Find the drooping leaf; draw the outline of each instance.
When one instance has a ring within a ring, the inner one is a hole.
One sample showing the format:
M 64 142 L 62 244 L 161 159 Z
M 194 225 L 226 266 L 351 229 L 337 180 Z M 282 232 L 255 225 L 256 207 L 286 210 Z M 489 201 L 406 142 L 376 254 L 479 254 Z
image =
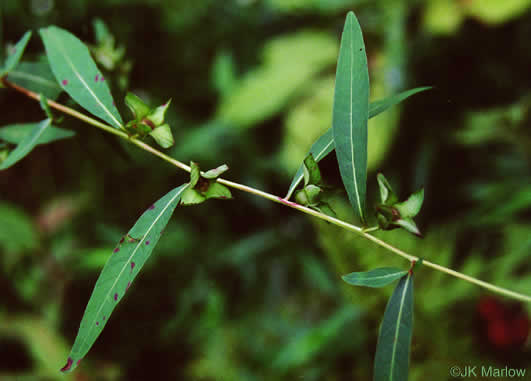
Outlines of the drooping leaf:
M 376 116 L 411 96 L 417 93 L 430 89 L 432 87 L 419 87 L 399 93 L 381 100 L 370 103 L 369 108 L 369 119 Z M 312 154 L 317 163 L 335 149 L 332 128 L 330 128 L 313 143 L 308 154 Z M 303 179 L 303 164 L 301 164 L 292 181 L 285 199 L 289 199 L 298 185 Z
M 38 123 L 33 123 L 31 132 L 27 135 L 9 155 L 0 165 L 0 170 L 7 169 L 15 164 L 23 158 L 34 148 L 37 143 L 39 139 L 50 125 L 51 123 L 51 119 L 46 119 Z
M 376 288 L 382 287 L 387 285 L 407 274 L 407 270 L 402 270 L 395 268 L 390 268 L 386 267 L 384 268 L 379 268 L 365 272 L 355 272 L 342 276 L 342 279 L 347 283 L 356 286 L 362 286 Z
M 394 204 L 394 206 L 400 213 L 401 217 L 406 218 L 411 218 L 416 216 L 419 212 L 422 206 L 424 198 L 424 188 L 422 188 L 410 195 L 410 197 L 405 201 Z
M 403 228 L 409 232 L 418 236 L 418 237 L 422 237 L 422 235 L 416 224 L 412 218 L 401 218 L 397 220 L 393 223 Z
M 373 381 L 407 381 L 408 375 L 409 361 L 413 322 L 413 275 L 409 273 L 400 279 L 387 305 L 381 326 L 378 340 L 374 364 L 374 370 Z
M 349 12 L 344 26 L 336 72 L 332 128 L 336 151 L 340 172 L 349 200 L 355 211 L 362 221 L 365 221 L 366 178 L 367 174 L 367 131 L 369 100 L 369 81 L 367 59 L 361 28 L 353 12 Z
M 15 68 L 19 62 L 25 49 L 28 42 L 31 37 L 32 33 L 31 31 L 27 31 L 23 36 L 17 43 L 13 48 L 13 51 L 7 56 L 6 61 L 3 67 L 0 71 L 0 78 L 7 74 Z
M 61 371 L 69 371 L 74 369 L 90 349 L 105 326 L 118 302 L 122 299 L 134 279 L 138 274 L 144 264 L 151 254 L 180 199 L 182 193 L 186 188 L 185 184 L 171 191 L 146 210 L 113 251 L 102 271 L 97 281 L 83 316 L 80 327 L 66 364 Z
M 44 43 L 48 59 L 53 72 L 59 84 L 76 102 L 88 111 L 117 128 L 121 128 L 123 123 L 120 115 L 115 105 L 107 83 L 91 57 L 88 48 L 76 37 L 67 31 L 55 26 L 51 26 L 40 30 L 40 33 Z
M 36 123 L 28 123 L 26 124 L 18 124 L 10 125 L 0 128 L 0 139 L 13 144 L 20 144 L 25 138 L 29 136 L 36 125 Z M 49 126 L 37 140 L 36 144 L 47 144 L 55 141 L 72 137 L 76 134 L 74 131 L 59 128 L 51 126 Z
M 36 93 L 43 94 L 48 98 L 54 100 L 57 98 L 62 91 L 62 89 L 58 84 L 53 74 L 47 61 L 40 61 L 36 62 L 22 62 L 13 70 L 8 74 L 8 79 L 12 82 Z

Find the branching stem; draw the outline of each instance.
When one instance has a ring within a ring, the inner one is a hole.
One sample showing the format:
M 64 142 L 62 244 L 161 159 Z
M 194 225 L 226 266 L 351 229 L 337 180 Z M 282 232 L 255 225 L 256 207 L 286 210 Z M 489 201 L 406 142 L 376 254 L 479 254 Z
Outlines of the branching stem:
M 258 196 L 289 207 L 321 219 L 347 230 L 351 231 L 404 258 L 411 262 L 419 260 L 419 258 L 403 251 L 368 233 L 379 229 L 378 227 L 366 228 L 359 227 L 341 220 L 316 211 L 304 206 L 287 200 L 275 195 L 241 184 L 226 179 L 218 178 L 218 182 L 229 187 Z M 55 109 L 122 138 L 144 150 L 185 171 L 190 172 L 189 166 L 169 156 L 138 139 L 130 136 L 123 131 L 110 126 L 68 107 L 48 99 L 49 106 Z M 519 293 L 509 290 L 461 273 L 446 267 L 436 264 L 424 259 L 422 263 L 423 265 L 448 274 L 455 277 L 477 285 L 498 294 L 525 302 L 531 303 L 531 296 Z M 1 80 L 4 85 L 40 102 L 40 95 L 36 93 L 8 81 L 4 76 Z

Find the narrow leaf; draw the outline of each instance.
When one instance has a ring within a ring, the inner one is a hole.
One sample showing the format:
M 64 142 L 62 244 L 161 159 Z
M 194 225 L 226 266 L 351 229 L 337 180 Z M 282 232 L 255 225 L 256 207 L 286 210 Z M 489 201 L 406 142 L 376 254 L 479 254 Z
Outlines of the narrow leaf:
M 35 146 L 42 135 L 51 124 L 51 119 L 46 119 L 40 122 L 32 124 L 32 128 L 31 133 L 27 135 L 0 165 L 0 170 L 6 169 L 14 165 L 28 154 Z
M 393 224 L 397 225 L 403 228 L 409 232 L 420 237 L 422 237 L 422 235 L 416 224 L 413 219 L 409 218 L 402 218 L 393 222 Z
M 367 173 L 367 129 L 369 100 L 369 81 L 367 59 L 361 28 L 353 12 L 348 12 L 342 36 L 336 74 L 332 128 L 338 162 L 341 176 L 351 204 L 363 222 L 365 218 L 366 179 Z
M 20 60 L 28 42 L 33 32 L 29 31 L 24 34 L 24 35 L 17 43 L 14 47 L 13 50 L 7 58 L 4 67 L 0 71 L 0 77 L 2 77 L 8 73 L 16 67 Z
M 370 103 L 369 108 L 369 119 L 376 116 L 409 97 L 419 92 L 430 89 L 432 87 L 420 87 L 414 89 L 408 90 L 381 100 Z M 330 128 L 313 143 L 308 154 L 312 154 L 317 163 L 335 149 L 332 128 Z M 285 199 L 289 199 L 298 185 L 303 179 L 303 165 L 301 164 L 292 181 Z
M 59 84 L 76 102 L 88 111 L 117 128 L 122 128 L 122 119 L 116 108 L 107 83 L 91 57 L 88 49 L 77 37 L 66 31 L 55 26 L 51 26 L 40 30 L 50 65 Z
M 374 370 L 373 381 L 407 381 L 408 377 L 409 359 L 413 321 L 413 275 L 409 273 L 401 278 L 390 299 L 387 305 L 380 330 L 377 346 L 374 364 Z
M 377 101 L 371 103 L 371 107 L 370 113 L 373 116 L 377 115 L 385 111 L 389 108 L 399 103 L 413 95 L 430 89 L 433 87 L 427 86 L 425 87 L 419 87 L 404 91 L 381 100 Z
M 58 84 L 47 61 L 40 61 L 38 62 L 22 62 L 13 70 L 8 74 L 8 79 L 18 85 L 37 93 L 45 95 L 49 99 L 55 100 L 63 90 Z
M 32 131 L 38 123 L 28 123 L 26 124 L 18 124 L 10 125 L 0 128 L 0 139 L 1 139 L 12 144 L 19 144 L 32 133 Z M 73 131 L 50 126 L 44 130 L 44 131 L 37 140 L 36 144 L 47 144 L 59 140 L 72 137 L 76 134 Z
M 121 300 L 146 261 L 151 254 L 181 197 L 182 192 L 187 188 L 185 184 L 171 191 L 146 210 L 116 247 L 106 263 L 97 281 L 83 316 L 78 333 L 66 364 L 61 371 L 69 371 L 74 369 L 90 349 L 105 326 L 117 304 Z
M 376 288 L 382 287 L 387 285 L 407 274 L 407 270 L 402 270 L 395 268 L 378 268 L 373 270 L 365 272 L 355 272 L 342 276 L 342 279 L 347 283 L 356 286 L 362 286 Z

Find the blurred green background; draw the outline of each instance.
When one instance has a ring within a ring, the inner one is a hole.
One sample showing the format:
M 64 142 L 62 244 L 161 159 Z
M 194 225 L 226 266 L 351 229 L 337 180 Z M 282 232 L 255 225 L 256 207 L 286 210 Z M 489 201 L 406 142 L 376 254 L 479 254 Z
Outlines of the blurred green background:
M 528 295 L 531 291 L 531 112 L 531 0 L 350 0 L 149 0 L 2 0 L 2 54 L 27 31 L 54 24 L 70 30 L 88 44 L 110 83 L 122 115 L 129 116 L 122 99 L 131 90 L 155 106 L 172 97 L 168 118 L 177 142 L 168 154 L 184 162 L 197 161 L 205 170 L 227 162 L 230 168 L 227 178 L 283 196 L 294 173 L 314 139 L 330 127 L 335 69 L 341 31 L 347 10 L 355 11 L 365 35 L 370 69 L 372 101 L 415 86 L 434 85 L 434 90 L 418 95 L 369 122 L 369 202 L 377 201 L 376 170 L 382 170 L 402 198 L 424 184 L 427 196 L 418 223 L 426 238 L 420 240 L 401 231 L 375 233 L 398 247 L 435 262 Z M 178 208 L 156 250 L 91 351 L 72 375 L 60 374 L 97 276 L 117 241 L 131 227 L 145 208 L 172 188 L 188 181 L 188 174 L 70 117 L 60 125 L 76 132 L 75 138 L 37 147 L 26 159 L 0 175 L 0 380 L 192 380 L 196 381 L 319 380 L 371 380 L 378 329 L 392 286 L 381 289 L 354 288 L 340 281 L 341 274 L 384 266 L 408 267 L 406 262 L 352 234 L 268 201 L 235 191 L 235 199 Z M 448 380 L 451 365 L 526 368 L 531 375 L 530 306 L 494 297 L 484 290 L 427 268 L 416 276 L 414 329 L 409 380 Z M 0 92 L 0 125 L 42 120 L 39 104 L 4 88 Z M 321 163 L 327 182 L 337 187 L 330 200 L 340 218 L 355 222 L 332 154 Z M 35 34 L 23 58 L 37 61 L 44 48 Z M 64 93 L 58 100 L 70 103 Z

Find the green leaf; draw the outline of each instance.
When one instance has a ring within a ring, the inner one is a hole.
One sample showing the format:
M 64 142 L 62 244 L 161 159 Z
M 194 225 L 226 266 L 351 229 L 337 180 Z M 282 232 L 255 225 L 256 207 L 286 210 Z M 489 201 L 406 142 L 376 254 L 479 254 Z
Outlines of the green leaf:
M 394 204 L 394 206 L 400 213 L 401 217 L 406 218 L 411 218 L 416 216 L 419 212 L 422 206 L 424 198 L 424 188 L 420 188 L 417 192 L 414 193 L 405 201 Z
M 25 49 L 28 42 L 31 37 L 32 33 L 31 31 L 27 31 L 24 35 L 17 43 L 14 47 L 12 52 L 7 58 L 3 68 L 0 71 L 0 78 L 7 74 L 15 68 L 19 62 Z
M 69 371 L 74 369 L 90 349 L 105 326 L 118 302 L 122 299 L 131 284 L 152 252 L 180 199 L 187 185 L 183 185 L 171 191 L 146 210 L 113 251 L 102 271 L 97 281 L 83 316 L 78 333 L 66 364 L 62 371 Z
M 8 75 L 8 79 L 12 82 L 36 93 L 45 95 L 49 99 L 55 100 L 63 90 L 58 84 L 47 61 L 40 61 L 38 62 L 22 62 L 12 71 Z
M 318 162 L 327 155 L 335 149 L 333 137 L 333 132 L 331 127 L 324 134 L 320 136 L 317 140 L 311 147 L 309 153 L 313 155 L 315 161 Z M 291 196 L 304 177 L 304 164 L 301 164 L 292 181 L 289 188 L 285 199 L 288 200 Z
M 229 167 L 225 164 L 222 165 L 216 168 L 207 171 L 201 176 L 207 179 L 215 179 L 222 175 L 225 172 L 229 170 Z
M 374 364 L 374 381 L 407 381 L 408 377 L 409 357 L 412 333 L 413 319 L 413 275 L 409 274 L 401 278 L 390 299 L 387 305 L 380 330 L 377 346 Z
M 0 165 L 0 170 L 7 169 L 15 164 L 23 158 L 36 146 L 39 139 L 46 130 L 51 124 L 51 119 L 46 119 L 38 123 L 34 123 L 31 131 L 20 143 L 9 155 Z
M 375 116 L 385 111 L 389 108 L 399 103 L 413 95 L 430 89 L 433 87 L 427 86 L 423 87 L 419 87 L 404 91 L 378 101 L 372 102 L 370 106 L 370 117 Z
M 369 105 L 369 119 L 376 116 L 409 97 L 419 92 L 430 89 L 432 87 L 421 87 L 402 92 L 379 101 L 373 102 Z M 313 143 L 308 154 L 312 154 L 317 163 L 335 149 L 332 127 L 330 128 Z M 292 181 L 285 199 L 289 199 L 298 185 L 303 179 L 303 164 L 301 164 Z
M 91 57 L 88 49 L 79 39 L 70 33 L 54 25 L 40 30 L 50 65 L 57 80 L 63 89 L 80 105 L 88 111 L 117 128 L 122 128 L 122 119 L 116 108 L 107 83 Z
M 125 99 L 125 103 L 127 107 L 131 110 L 135 119 L 139 120 L 147 116 L 151 110 L 147 104 L 139 97 L 133 93 L 127 92 Z
M 361 28 L 353 12 L 348 12 L 342 36 L 336 74 L 332 128 L 338 162 L 341 176 L 351 204 L 361 220 L 365 222 L 365 209 L 367 166 L 367 129 L 369 100 L 369 81 L 367 59 Z
M 422 237 L 422 235 L 413 219 L 409 218 L 402 218 L 392 222 L 395 225 L 397 225 L 403 228 L 409 232 L 416 235 L 420 237 Z
M 378 173 L 377 175 L 377 179 L 379 187 L 381 199 L 381 202 L 386 205 L 394 205 L 398 200 L 397 196 L 396 195 L 393 191 L 391 186 L 385 177 L 382 173 Z
M 199 204 L 205 201 L 206 201 L 206 197 L 203 195 L 198 191 L 192 188 L 188 187 L 183 193 L 183 194 L 181 198 L 181 204 L 184 205 L 194 205 Z
M 170 147 L 174 144 L 174 139 L 170 127 L 167 123 L 157 127 L 149 134 L 162 148 L 166 149 Z
M 311 152 L 305 159 L 303 163 L 304 165 L 304 173 L 305 185 L 311 184 L 314 185 L 318 185 L 322 184 L 322 177 L 318 166 Z
M 347 283 L 356 286 L 363 286 L 368 287 L 377 288 L 385 286 L 402 277 L 408 273 L 406 270 L 402 270 L 395 268 L 387 268 L 378 268 L 370 271 L 364 272 L 355 272 L 342 276 L 342 279 Z
M 29 123 L 25 124 L 18 124 L 10 125 L 0 128 L 0 139 L 13 144 L 19 144 L 27 137 L 31 134 L 37 123 Z M 59 140 L 73 137 L 76 133 L 73 131 L 50 126 L 42 134 L 35 144 L 47 144 Z
M 211 180 L 212 182 L 209 186 L 207 190 L 204 194 L 207 199 L 213 198 L 222 199 L 231 199 L 232 195 L 229 189 L 225 186 Z
M 200 173 L 200 169 L 198 164 L 194 162 L 191 162 L 190 165 L 191 170 L 190 173 L 190 180 L 188 188 L 194 188 L 197 184 L 201 176 Z

